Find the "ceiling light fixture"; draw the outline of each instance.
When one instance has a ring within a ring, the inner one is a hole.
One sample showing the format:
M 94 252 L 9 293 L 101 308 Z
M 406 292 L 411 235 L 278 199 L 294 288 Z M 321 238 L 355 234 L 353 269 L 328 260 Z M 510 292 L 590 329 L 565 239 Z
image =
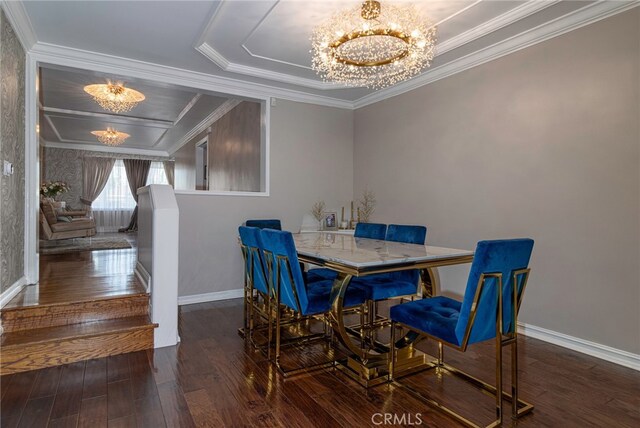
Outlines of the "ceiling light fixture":
M 94 99 L 101 107 L 114 113 L 127 112 L 134 108 L 141 101 L 145 100 L 145 96 L 140 92 L 130 88 L 125 88 L 122 83 L 113 83 L 109 82 L 106 84 L 94 84 L 85 86 L 84 91 L 91 95 Z
M 126 133 L 118 131 L 110 127 L 105 130 L 93 131 L 90 133 L 97 137 L 98 141 L 109 146 L 117 146 L 123 144 L 126 139 L 130 137 L 130 135 Z
M 375 89 L 383 88 L 413 77 L 429 66 L 435 54 L 436 34 L 436 27 L 420 16 L 413 5 L 399 6 L 386 4 L 382 6 L 379 1 L 366 0 L 358 7 L 336 13 L 326 22 L 315 28 L 311 37 L 312 47 L 312 67 L 324 80 L 358 87 L 363 86 Z

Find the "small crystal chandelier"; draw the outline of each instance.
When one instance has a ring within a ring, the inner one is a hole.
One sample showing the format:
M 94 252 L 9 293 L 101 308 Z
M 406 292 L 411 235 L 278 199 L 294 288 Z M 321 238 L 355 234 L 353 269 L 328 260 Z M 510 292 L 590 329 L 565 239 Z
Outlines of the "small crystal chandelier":
M 314 29 L 311 39 L 312 45 L 312 68 L 326 81 L 340 83 L 350 86 L 363 86 L 375 89 L 383 88 L 413 77 L 429 66 L 435 54 L 436 27 L 420 16 L 413 5 L 403 6 L 387 5 L 382 6 L 379 1 L 365 0 L 361 6 L 334 14 L 328 21 Z
M 123 144 L 126 139 L 130 137 L 130 135 L 126 133 L 118 131 L 110 127 L 105 130 L 92 131 L 91 133 L 97 137 L 98 141 L 109 146 L 117 146 Z
M 109 82 L 106 84 L 94 84 L 85 86 L 84 91 L 91 95 L 94 99 L 101 107 L 114 113 L 127 112 L 134 108 L 137 104 L 144 100 L 145 96 L 140 92 L 133 89 L 127 88 L 121 83 L 113 83 Z

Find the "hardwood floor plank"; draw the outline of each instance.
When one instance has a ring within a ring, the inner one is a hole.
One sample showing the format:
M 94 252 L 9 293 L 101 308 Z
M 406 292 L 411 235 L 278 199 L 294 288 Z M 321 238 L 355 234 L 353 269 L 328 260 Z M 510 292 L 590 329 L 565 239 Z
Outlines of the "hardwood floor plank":
M 82 397 L 85 399 L 102 396 L 107 394 L 107 358 L 97 358 L 99 359 L 88 360 L 86 363 Z
M 85 361 L 64 365 L 62 371 L 51 415 L 51 420 L 62 418 L 79 413 L 82 399 L 82 388 L 84 375 Z
M 128 354 L 129 359 L 130 376 L 132 384 L 132 394 L 133 400 L 139 400 L 151 396 L 157 396 L 157 390 L 155 380 L 148 361 L 146 351 L 140 351 Z
M 121 418 L 110 420 L 108 422 L 108 428 L 136 428 L 137 426 L 136 420 L 134 415 L 130 415 Z
M 82 400 L 78 423 L 78 428 L 102 428 L 107 427 L 108 415 L 107 408 L 108 404 L 106 395 L 98 396 L 90 398 L 86 398 Z
M 199 427 L 214 428 L 224 426 L 224 422 L 204 389 L 194 391 L 185 394 L 185 399 L 189 408 L 190 414 L 192 415 L 195 425 Z
M 107 382 L 110 383 L 124 380 L 128 380 L 130 377 L 129 358 L 127 354 L 121 354 L 107 357 Z
M 135 414 L 135 410 L 131 392 L 131 381 L 128 379 L 108 383 L 108 420 L 117 419 Z
M 75 415 L 71 415 L 61 418 L 57 419 L 53 419 L 49 421 L 48 428 L 76 428 L 78 423 L 78 414 L 73 414 Z
M 135 413 L 137 425 L 140 427 L 166 427 L 165 419 L 162 408 L 162 404 L 158 395 L 149 395 L 141 399 L 135 400 Z
M 167 426 L 186 428 L 195 426 L 181 388 L 173 381 L 166 382 L 158 386 L 158 392 Z
M 51 411 L 54 401 L 54 395 L 47 396 L 28 400 L 18 426 L 20 428 L 32 428 L 47 427 Z
M 63 370 L 62 366 L 58 366 L 37 371 L 38 376 L 31 392 L 30 399 L 33 399 L 55 395 L 57 391 L 60 378 Z
M 7 390 L 3 395 L 0 404 L 0 426 L 8 428 L 17 426 L 23 411 L 27 403 L 30 394 L 38 374 L 37 372 L 27 372 L 13 375 L 10 379 L 6 386 Z

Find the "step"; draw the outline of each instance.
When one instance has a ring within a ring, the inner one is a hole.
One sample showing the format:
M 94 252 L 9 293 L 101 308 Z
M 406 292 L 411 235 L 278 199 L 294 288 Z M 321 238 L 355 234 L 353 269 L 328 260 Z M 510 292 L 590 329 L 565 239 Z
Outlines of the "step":
M 19 307 L 4 307 L 1 312 L 2 325 L 6 333 L 33 329 L 37 329 L 86 322 L 148 315 L 149 294 L 142 292 L 141 293 L 99 298 L 85 301 L 78 301 L 60 302 Z
M 154 340 L 154 329 L 157 325 L 150 322 L 148 315 L 131 317 L 20 331 L 2 334 L 0 345 L 2 349 L 0 356 L 0 375 L 15 373 L 71 363 L 79 361 L 153 348 Z

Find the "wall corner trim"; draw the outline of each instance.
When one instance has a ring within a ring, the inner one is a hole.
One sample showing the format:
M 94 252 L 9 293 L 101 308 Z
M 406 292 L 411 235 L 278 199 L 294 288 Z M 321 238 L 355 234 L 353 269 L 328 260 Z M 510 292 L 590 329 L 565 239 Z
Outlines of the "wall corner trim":
M 27 283 L 26 276 L 23 276 L 20 278 L 6 290 L 0 294 L 0 308 L 4 307 L 10 300 L 22 290 Z
M 629 352 L 568 335 L 536 326 L 518 322 L 518 332 L 523 335 L 579 352 L 636 370 L 640 372 L 640 355 Z
M 32 25 L 22 1 L 1 1 L 2 9 L 3 9 L 17 36 L 26 53 L 34 46 L 37 41 L 37 35 Z
M 240 288 L 241 289 L 236 289 L 223 291 L 200 294 L 184 296 L 180 296 L 178 299 L 178 306 L 207 302 L 227 300 L 231 299 L 242 298 L 244 294 L 244 289 Z

